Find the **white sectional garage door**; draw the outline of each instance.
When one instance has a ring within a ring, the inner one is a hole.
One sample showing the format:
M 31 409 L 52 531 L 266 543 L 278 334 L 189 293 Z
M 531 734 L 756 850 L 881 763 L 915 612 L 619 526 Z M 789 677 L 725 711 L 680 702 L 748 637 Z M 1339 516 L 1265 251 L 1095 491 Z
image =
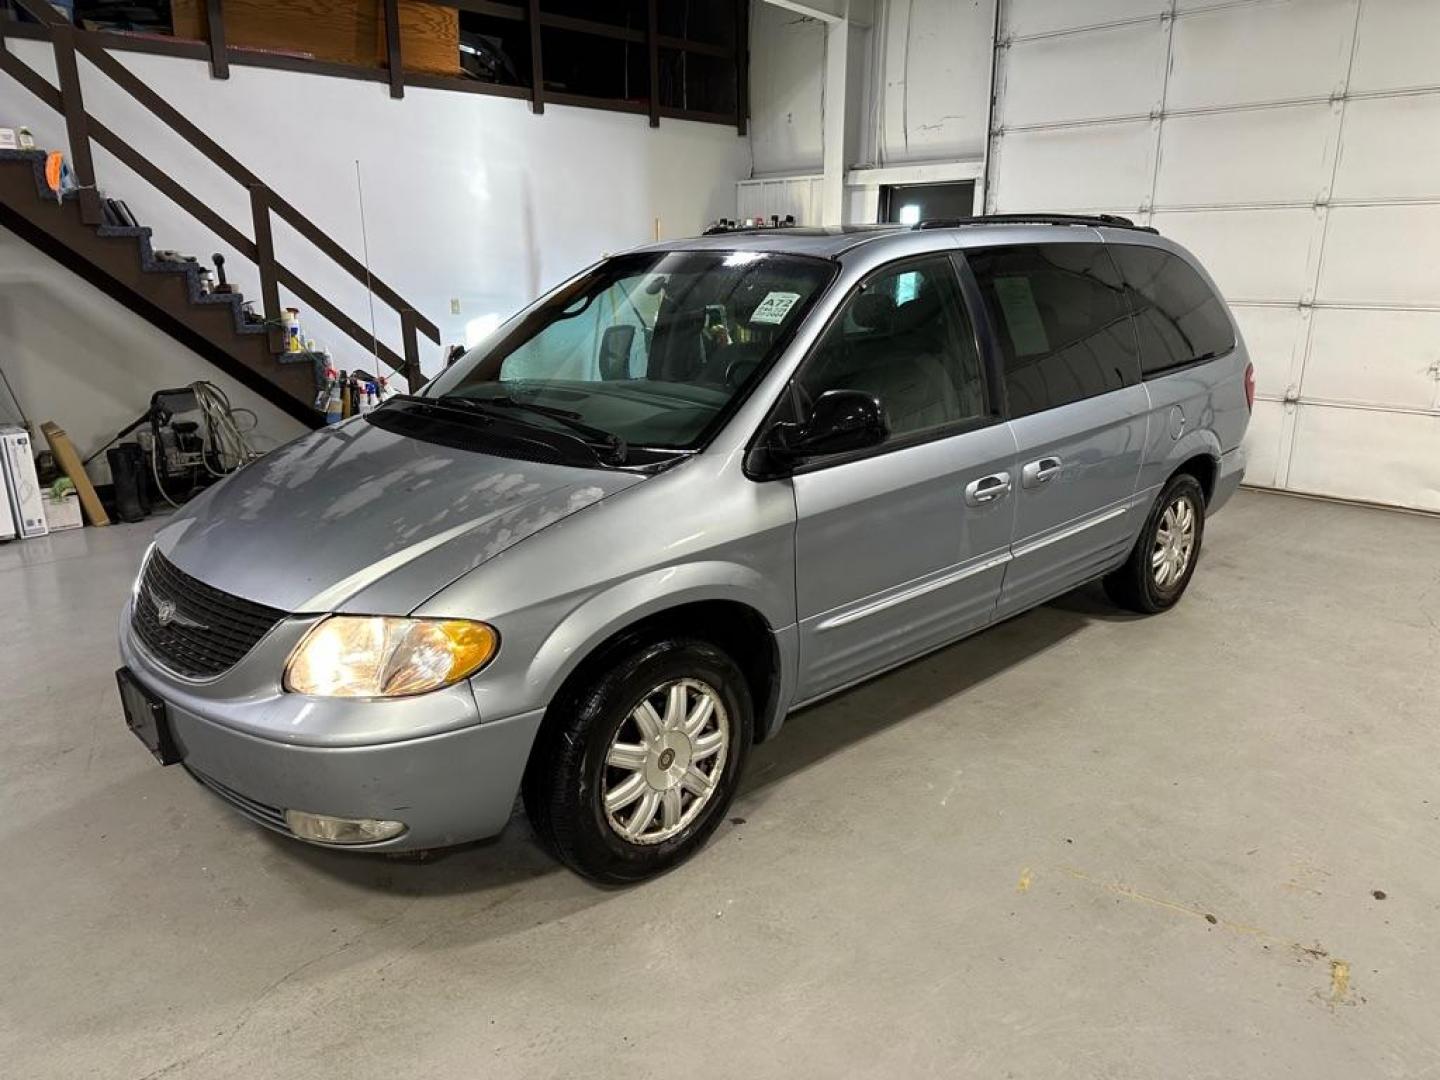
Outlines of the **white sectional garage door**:
M 994 212 L 1038 210 L 1111 211 L 1134 217 L 1189 246 L 1209 268 L 1235 311 L 1255 361 L 1259 394 L 1247 443 L 1251 484 L 1440 512 L 1440 0 L 1003 0 L 987 207 Z

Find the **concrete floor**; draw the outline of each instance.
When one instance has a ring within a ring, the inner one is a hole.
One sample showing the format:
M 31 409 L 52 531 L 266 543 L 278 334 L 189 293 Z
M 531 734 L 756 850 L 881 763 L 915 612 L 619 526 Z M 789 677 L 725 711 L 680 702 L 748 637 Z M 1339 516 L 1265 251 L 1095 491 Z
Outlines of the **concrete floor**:
M 1440 1077 L 1440 520 L 1245 492 L 1211 524 L 1200 572 L 1180 608 L 1151 621 L 1121 617 L 1087 589 L 804 713 L 752 758 L 748 787 L 708 850 L 669 877 L 629 891 L 600 891 L 548 862 L 518 819 L 501 840 L 420 865 L 335 854 L 284 841 L 242 821 L 175 769 L 158 769 L 122 725 L 113 687 L 113 623 L 149 529 L 119 526 L 0 547 L 0 606 L 8 635 L 0 699 L 0 1074 L 37 1078 L 728 1077 L 895 1076 L 1060 1077 Z

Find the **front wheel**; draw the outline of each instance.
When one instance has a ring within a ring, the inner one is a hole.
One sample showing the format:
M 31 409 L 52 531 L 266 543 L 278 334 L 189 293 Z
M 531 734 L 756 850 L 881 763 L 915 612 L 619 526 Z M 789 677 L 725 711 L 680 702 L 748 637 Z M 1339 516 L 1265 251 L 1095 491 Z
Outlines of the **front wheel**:
M 701 847 L 721 821 L 733 794 L 753 736 L 753 710 L 745 678 L 728 654 L 701 640 L 670 638 L 637 646 L 620 656 L 592 684 L 555 703 L 528 766 L 522 789 L 527 813 L 539 836 L 565 863 L 583 875 L 606 883 L 629 883 L 649 878 L 679 863 Z
M 1127 562 L 1103 580 L 1107 593 L 1118 605 L 1143 613 L 1156 613 L 1172 607 L 1180 598 L 1192 577 L 1199 558 L 1203 536 L 1206 501 L 1203 490 L 1194 476 L 1183 473 L 1172 478 L 1160 495 Z

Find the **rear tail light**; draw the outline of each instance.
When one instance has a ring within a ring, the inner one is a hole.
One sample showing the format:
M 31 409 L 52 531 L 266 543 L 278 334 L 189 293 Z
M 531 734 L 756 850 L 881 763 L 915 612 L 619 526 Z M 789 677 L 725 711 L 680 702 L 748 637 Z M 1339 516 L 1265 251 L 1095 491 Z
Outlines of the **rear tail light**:
M 1247 408 L 1252 412 L 1256 394 L 1256 383 L 1253 363 L 1247 363 L 1244 375 L 1244 385 L 1247 404 Z

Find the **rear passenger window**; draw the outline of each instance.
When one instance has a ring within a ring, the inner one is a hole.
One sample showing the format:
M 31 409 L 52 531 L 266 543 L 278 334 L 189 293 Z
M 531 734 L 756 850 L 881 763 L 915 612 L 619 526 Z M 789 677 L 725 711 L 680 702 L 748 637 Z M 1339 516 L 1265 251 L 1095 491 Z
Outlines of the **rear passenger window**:
M 881 269 L 863 284 L 821 338 L 794 383 L 806 407 L 827 390 L 836 389 L 862 390 L 880 401 L 893 441 L 988 414 L 974 334 L 948 256 L 906 261 L 900 268 Z
M 1118 265 L 1134 317 L 1143 373 L 1150 375 L 1229 352 L 1236 344 L 1232 325 L 1222 301 L 1189 264 L 1179 257 L 1158 248 L 1119 244 L 1109 247 Z
M 1140 379 L 1134 340 L 1118 275 L 1103 245 L 1067 243 L 977 250 L 967 253 L 999 339 L 1011 416 L 1020 417 L 1122 388 Z

